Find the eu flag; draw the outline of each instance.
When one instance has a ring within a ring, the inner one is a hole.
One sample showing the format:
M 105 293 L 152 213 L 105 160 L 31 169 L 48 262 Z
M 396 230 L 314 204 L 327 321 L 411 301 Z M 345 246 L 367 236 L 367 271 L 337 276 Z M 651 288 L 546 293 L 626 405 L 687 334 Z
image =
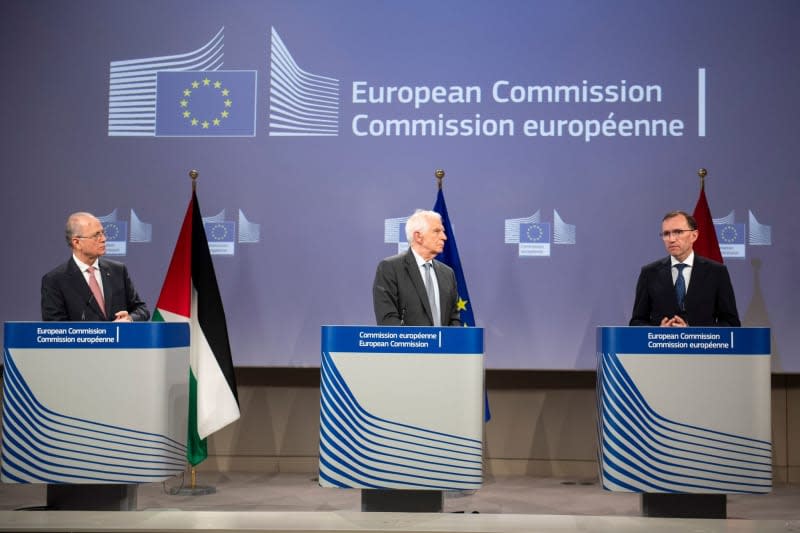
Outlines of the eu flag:
M 520 226 L 520 243 L 550 243 L 550 223 L 522 223 Z
M 730 244 L 745 245 L 745 224 L 742 223 L 738 224 L 724 223 L 726 224 L 714 224 L 715 229 L 718 239 L 719 244 Z
M 441 215 L 444 228 L 447 238 L 442 252 L 438 255 L 437 259 L 452 268 L 455 274 L 457 284 L 458 298 L 457 304 L 461 321 L 464 326 L 475 327 L 475 322 L 472 305 L 466 283 L 457 248 L 455 236 L 452 229 L 442 189 L 440 188 L 438 192 L 436 201 L 433 210 Z M 489 421 L 491 416 L 488 399 L 488 395 L 485 394 L 485 421 Z
M 208 245 L 212 255 L 234 255 L 235 223 L 230 221 L 215 221 L 213 222 L 204 222 L 203 225 L 207 237 Z
M 156 77 L 156 113 L 155 136 L 204 136 L 211 137 L 234 136 L 255 136 L 256 98 L 256 71 L 159 71 Z

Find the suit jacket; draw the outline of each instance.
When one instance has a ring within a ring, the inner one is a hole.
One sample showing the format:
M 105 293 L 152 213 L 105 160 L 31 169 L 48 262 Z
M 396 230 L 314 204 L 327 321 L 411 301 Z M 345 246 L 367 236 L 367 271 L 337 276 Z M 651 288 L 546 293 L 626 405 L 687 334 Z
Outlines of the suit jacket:
M 433 320 L 424 283 L 412 250 L 384 259 L 378 264 L 373 285 L 373 301 L 377 324 L 386 325 L 433 326 Z M 450 267 L 434 259 L 433 266 L 437 281 L 439 292 L 441 322 L 442 326 L 461 326 L 460 313 L 457 307 L 457 286 L 454 272 Z
M 670 256 L 642 267 L 637 286 L 632 316 L 630 326 L 659 326 L 663 317 L 683 316 L 689 326 L 708 327 L 718 326 L 725 327 L 737 327 L 741 325 L 736 306 L 735 298 L 728 271 L 725 265 L 695 254 L 690 281 L 684 300 L 685 313 L 679 309 L 672 277 Z
M 98 303 L 92 294 L 82 272 L 71 256 L 67 262 L 57 267 L 43 276 L 41 287 L 41 303 L 42 321 L 98 321 L 113 320 L 116 312 L 126 310 L 134 321 L 147 321 L 150 315 L 145 303 L 141 300 L 130 279 L 125 265 L 115 261 L 100 258 L 98 264 L 102 279 L 106 318 L 103 317 Z

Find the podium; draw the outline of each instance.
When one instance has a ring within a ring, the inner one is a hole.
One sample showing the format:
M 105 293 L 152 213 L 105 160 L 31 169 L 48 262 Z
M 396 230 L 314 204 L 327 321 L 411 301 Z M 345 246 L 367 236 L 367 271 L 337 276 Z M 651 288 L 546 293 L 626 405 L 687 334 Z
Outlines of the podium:
M 482 328 L 424 327 L 322 326 L 319 482 L 322 487 L 362 488 L 362 511 L 440 512 L 442 508 L 442 491 L 479 489 L 482 484 L 483 389 L 483 332 Z
M 188 405 L 189 329 L 186 323 L 41 322 L 7 322 L 4 326 L 4 381 L 1 481 L 5 483 L 48 483 L 48 508 L 82 510 L 136 510 L 136 484 L 162 481 L 184 470 Z
M 771 492 L 772 485 L 771 396 L 770 332 L 768 328 L 684 328 L 602 327 L 597 329 L 599 468 L 603 488 L 607 490 L 642 493 L 642 513 L 647 516 L 726 518 L 726 494 L 754 494 Z

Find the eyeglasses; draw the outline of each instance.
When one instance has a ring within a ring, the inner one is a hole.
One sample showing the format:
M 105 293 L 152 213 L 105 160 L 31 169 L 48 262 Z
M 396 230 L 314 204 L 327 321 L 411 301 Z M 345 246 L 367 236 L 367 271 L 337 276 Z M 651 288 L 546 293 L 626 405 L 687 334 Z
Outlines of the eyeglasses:
M 664 231 L 659 233 L 659 237 L 664 240 L 672 238 L 680 238 L 684 233 L 694 231 L 696 231 L 692 229 L 677 229 L 669 231 Z
M 92 235 L 88 236 L 73 236 L 73 238 L 84 239 L 91 239 L 96 241 L 100 240 L 106 236 L 105 231 L 101 230 Z

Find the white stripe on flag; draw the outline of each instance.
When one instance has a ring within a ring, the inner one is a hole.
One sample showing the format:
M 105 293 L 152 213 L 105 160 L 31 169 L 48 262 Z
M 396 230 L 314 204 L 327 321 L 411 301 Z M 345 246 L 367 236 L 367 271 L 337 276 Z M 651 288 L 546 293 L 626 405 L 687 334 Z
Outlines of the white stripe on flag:
M 193 283 L 192 290 L 192 297 L 190 330 L 191 334 L 190 365 L 197 382 L 197 400 L 198 434 L 202 440 L 241 417 L 239 408 L 235 398 L 200 325 L 197 319 L 197 292 Z

